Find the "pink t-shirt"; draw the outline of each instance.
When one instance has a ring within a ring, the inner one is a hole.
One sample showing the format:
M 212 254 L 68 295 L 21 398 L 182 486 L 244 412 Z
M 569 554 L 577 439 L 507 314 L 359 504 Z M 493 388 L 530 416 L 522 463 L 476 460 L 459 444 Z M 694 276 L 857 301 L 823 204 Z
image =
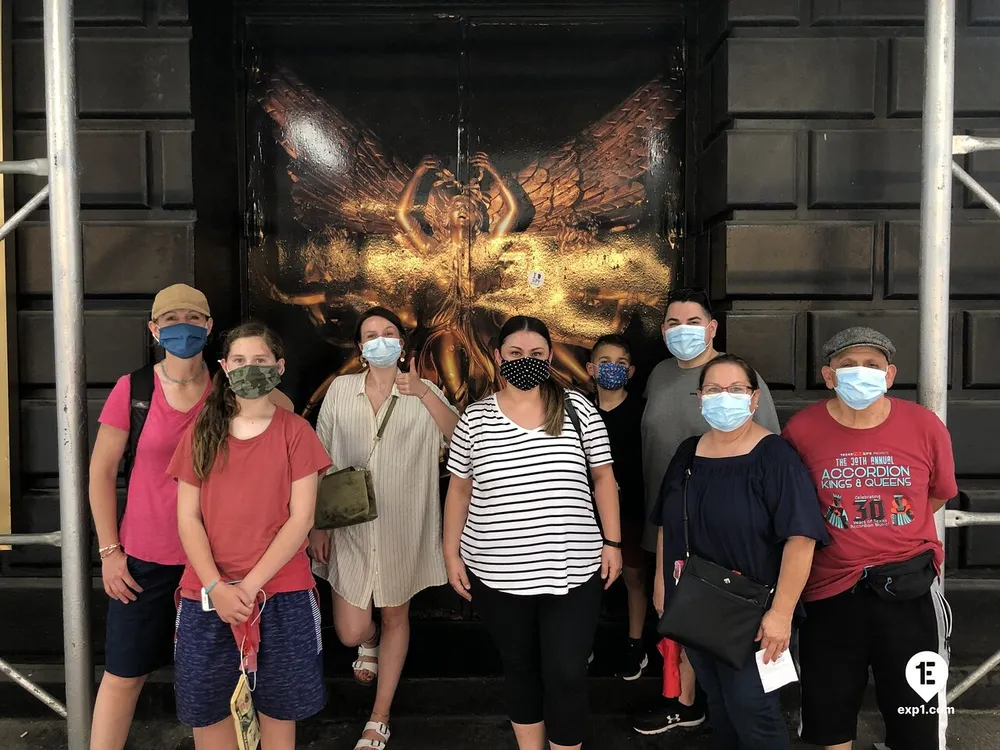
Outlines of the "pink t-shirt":
M 128 490 L 126 509 L 119 533 L 120 541 L 127 554 L 142 560 L 167 565 L 184 565 L 187 561 L 177 531 L 177 486 L 167 469 L 181 439 L 197 417 L 211 388 L 207 387 L 199 402 L 187 412 L 177 411 L 168 404 L 158 378 L 154 377 L 154 390 L 149 411 L 138 445 Z M 130 421 L 130 383 L 127 375 L 119 379 L 104 405 L 99 422 L 128 432 Z
M 199 488 L 202 519 L 214 560 L 225 581 L 241 580 L 255 567 L 289 518 L 292 485 L 297 480 L 326 471 L 331 465 L 330 458 L 313 429 L 305 419 L 278 407 L 268 426 L 259 436 L 244 440 L 229 435 L 224 453 L 204 480 L 199 480 L 194 471 L 192 453 L 193 429 L 183 436 L 167 472 L 179 480 Z M 299 550 L 270 580 L 263 589 L 267 595 L 312 589 L 315 585 L 306 551 L 307 545 L 304 540 Z M 183 596 L 195 599 L 200 598 L 200 588 L 211 581 L 200 581 L 193 567 L 189 563 L 180 582 Z

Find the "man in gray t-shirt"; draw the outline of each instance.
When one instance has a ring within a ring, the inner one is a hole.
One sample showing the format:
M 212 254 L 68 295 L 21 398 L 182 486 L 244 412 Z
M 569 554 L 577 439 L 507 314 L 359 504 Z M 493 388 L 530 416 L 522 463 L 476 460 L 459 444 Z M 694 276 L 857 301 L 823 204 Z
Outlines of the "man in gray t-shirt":
M 642 547 L 655 553 L 658 529 L 649 520 L 667 469 L 680 443 L 689 437 L 707 432 L 709 428 L 702 416 L 697 395 L 699 377 L 703 366 L 721 354 L 714 349 L 713 343 L 718 327 L 705 291 L 693 289 L 677 289 L 669 295 L 663 329 L 664 340 L 673 357 L 658 364 L 649 377 L 645 395 L 647 402 L 641 423 L 646 519 Z M 705 720 L 704 710 L 694 704 L 695 680 L 693 672 L 685 659 L 681 669 L 681 697 L 677 700 L 658 699 L 651 709 L 633 716 L 633 725 L 637 732 L 652 735 L 679 727 L 694 727 Z M 754 420 L 776 434 L 781 433 L 769 388 L 760 379 L 760 399 Z M 674 561 L 664 561 L 664 566 L 672 566 Z

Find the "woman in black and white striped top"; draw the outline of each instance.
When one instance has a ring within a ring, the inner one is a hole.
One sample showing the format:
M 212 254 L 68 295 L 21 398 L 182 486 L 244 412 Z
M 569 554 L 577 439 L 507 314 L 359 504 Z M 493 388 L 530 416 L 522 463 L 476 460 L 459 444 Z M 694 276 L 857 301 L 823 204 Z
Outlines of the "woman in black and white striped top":
M 446 502 L 443 545 L 450 583 L 461 596 L 474 602 L 503 659 L 509 717 L 521 750 L 537 750 L 548 736 L 552 748 L 580 748 L 587 721 L 587 662 L 596 629 L 602 589 L 611 585 L 622 570 L 617 489 L 606 429 L 594 406 L 580 394 L 564 390 L 551 379 L 552 342 L 546 326 L 537 319 L 519 316 L 509 320 L 501 330 L 496 358 L 506 386 L 493 396 L 469 406 L 452 436 L 448 468 L 452 475 Z

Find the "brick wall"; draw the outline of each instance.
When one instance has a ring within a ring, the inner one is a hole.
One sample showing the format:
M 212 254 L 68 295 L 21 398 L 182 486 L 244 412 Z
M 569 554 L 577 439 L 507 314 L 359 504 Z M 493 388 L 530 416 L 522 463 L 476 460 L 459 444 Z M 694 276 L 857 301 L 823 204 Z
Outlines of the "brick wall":
M 899 348 L 897 389 L 914 399 L 919 355 L 917 299 L 923 49 L 923 4 L 914 0 L 733 0 L 700 17 L 689 83 L 697 91 L 694 148 L 689 164 L 691 209 L 686 272 L 690 281 L 705 285 L 725 309 L 726 347 L 751 359 L 774 389 L 779 415 L 785 419 L 806 404 L 824 397 L 817 350 L 828 336 L 845 326 L 862 323 L 884 330 Z M 1000 222 L 957 182 L 954 191 L 949 417 L 961 487 L 968 494 L 970 510 L 1000 510 L 1000 454 L 986 436 L 995 434 L 1000 412 Z M 955 133 L 1000 134 L 1000 88 L 995 83 L 1000 64 L 1000 4 L 994 0 L 958 2 Z M 950 533 L 950 564 L 966 567 L 1000 566 L 1000 530 L 985 528 Z M 965 157 L 964 167 L 993 191 L 1000 187 L 1000 153 Z

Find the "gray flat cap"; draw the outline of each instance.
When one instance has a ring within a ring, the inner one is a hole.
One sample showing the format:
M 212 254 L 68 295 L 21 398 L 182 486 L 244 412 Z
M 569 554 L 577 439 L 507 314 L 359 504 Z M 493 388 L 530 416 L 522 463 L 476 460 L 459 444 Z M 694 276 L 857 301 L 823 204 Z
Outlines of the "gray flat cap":
M 884 353 L 890 363 L 894 359 L 896 349 L 888 337 L 878 331 L 868 327 L 852 327 L 841 331 L 830 338 L 824 345 L 822 349 L 822 356 L 825 362 L 830 362 L 832 358 L 846 350 L 857 347 L 868 347 L 876 349 Z

